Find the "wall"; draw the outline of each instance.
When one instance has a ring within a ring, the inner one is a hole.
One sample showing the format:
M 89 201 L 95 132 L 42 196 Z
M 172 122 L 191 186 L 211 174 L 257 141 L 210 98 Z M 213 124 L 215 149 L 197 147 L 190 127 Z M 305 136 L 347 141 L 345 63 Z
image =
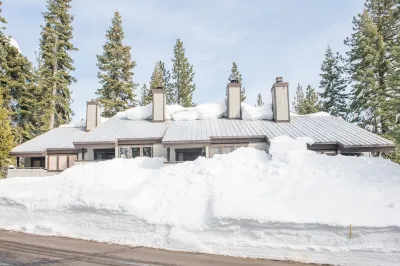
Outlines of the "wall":
M 8 169 L 7 176 L 7 178 L 18 177 L 39 177 L 50 176 L 58 174 L 60 172 L 47 172 L 46 170 L 42 169 L 26 169 L 20 168 L 22 169 Z

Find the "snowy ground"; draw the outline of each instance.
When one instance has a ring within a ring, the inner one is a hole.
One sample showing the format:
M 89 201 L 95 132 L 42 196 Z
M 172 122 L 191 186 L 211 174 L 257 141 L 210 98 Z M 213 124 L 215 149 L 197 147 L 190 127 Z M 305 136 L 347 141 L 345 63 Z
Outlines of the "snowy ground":
M 400 265 L 400 166 L 381 158 L 352 157 L 319 155 L 306 149 L 304 141 L 279 137 L 272 140 L 271 157 L 264 152 L 249 148 L 242 148 L 228 155 L 216 156 L 212 159 L 199 158 L 195 161 L 165 167 L 161 158 L 119 159 L 93 164 L 75 166 L 57 176 L 36 178 L 15 178 L 0 181 L 0 228 L 44 235 L 56 235 L 123 244 L 228 255 L 344 265 Z M 349 238 L 349 227 L 352 223 L 352 239 Z

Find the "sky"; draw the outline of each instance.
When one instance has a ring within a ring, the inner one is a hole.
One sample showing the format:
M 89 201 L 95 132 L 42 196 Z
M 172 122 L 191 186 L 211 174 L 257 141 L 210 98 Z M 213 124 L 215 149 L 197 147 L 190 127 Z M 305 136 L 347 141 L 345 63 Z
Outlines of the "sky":
M 347 48 L 342 41 L 352 33 L 352 18 L 363 9 L 364 0 L 221 0 L 184 1 L 172 0 L 167 1 L 105 0 L 72 0 L 71 12 L 74 16 L 74 37 L 72 41 L 79 51 L 72 53 L 76 69 L 73 74 L 79 80 L 71 86 L 73 97 L 72 109 L 76 113 L 72 121 L 78 121 L 85 117 L 86 101 L 96 98 L 95 92 L 100 87 L 97 75 L 98 71 L 96 55 L 101 54 L 106 31 L 110 26 L 115 10 L 121 13 L 125 35 L 124 43 L 132 47 L 132 58 L 138 64 L 134 70 L 134 82 L 141 84 L 148 83 L 156 61 L 163 60 L 168 68 L 172 68 L 171 60 L 176 39 L 180 38 L 183 42 L 189 62 L 194 65 L 196 89 L 193 97 L 194 103 L 217 102 L 224 99 L 232 62 L 236 62 L 242 75 L 248 103 L 255 104 L 258 92 L 262 95 L 265 103 L 271 102 L 271 88 L 276 76 L 282 76 L 290 85 L 290 96 L 292 100 L 298 83 L 305 87 L 309 84 L 319 91 L 320 69 L 326 48 L 329 44 L 335 52 L 345 53 Z M 46 0 L 3 0 L 3 15 L 8 21 L 6 33 L 16 39 L 23 54 L 35 63 L 35 54 L 39 49 L 40 27 L 43 23 L 42 13 L 46 11 Z M 141 85 L 136 92 L 139 100 Z

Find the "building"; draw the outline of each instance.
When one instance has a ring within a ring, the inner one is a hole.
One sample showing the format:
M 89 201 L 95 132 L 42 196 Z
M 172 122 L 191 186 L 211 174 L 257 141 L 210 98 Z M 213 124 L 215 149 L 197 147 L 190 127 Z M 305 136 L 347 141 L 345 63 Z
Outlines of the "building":
M 56 128 L 14 148 L 9 154 L 18 158 L 17 168 L 9 169 L 9 176 L 42 176 L 55 174 L 73 165 L 117 158 L 134 158 L 139 156 L 160 157 L 165 157 L 168 164 L 172 163 L 193 160 L 200 156 L 209 158 L 216 154 L 228 153 L 240 147 L 252 147 L 268 152 L 270 139 L 277 136 L 286 135 L 292 137 L 309 137 L 315 140 L 314 144 L 307 146 L 311 150 L 332 155 L 340 154 L 349 155 L 369 155 L 373 152 L 392 151 L 396 145 L 392 142 L 334 116 L 295 116 L 290 114 L 289 93 L 289 84 L 278 77 L 271 89 L 273 118 L 268 120 L 243 120 L 240 96 L 241 84 L 233 81 L 227 85 L 226 113 L 224 117 L 212 119 L 182 121 L 168 120 L 165 94 L 162 88 L 153 89 L 153 101 L 151 115 L 148 119 L 138 120 L 131 120 L 123 115 L 116 115 L 101 124 L 101 105 L 95 100 L 87 101 L 86 121 L 84 125 L 67 126 Z

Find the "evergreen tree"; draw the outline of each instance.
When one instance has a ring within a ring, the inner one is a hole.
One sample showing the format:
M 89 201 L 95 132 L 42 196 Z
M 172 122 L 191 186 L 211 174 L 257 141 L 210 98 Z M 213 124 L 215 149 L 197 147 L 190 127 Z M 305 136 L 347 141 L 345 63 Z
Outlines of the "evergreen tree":
M 354 32 L 351 37 L 346 39 L 344 43 L 349 46 L 350 50 L 348 54 L 350 66 L 350 73 L 353 85 L 351 97 L 351 108 L 355 115 L 355 121 L 365 128 L 377 133 L 385 133 L 389 131 L 395 114 L 388 103 L 397 96 L 393 92 L 389 87 L 388 78 L 394 62 L 393 47 L 399 46 L 399 42 L 398 37 L 400 25 L 400 2 L 397 0 L 367 0 L 365 6 L 364 12 L 353 19 L 353 28 Z
M 296 89 L 296 95 L 292 104 L 292 105 L 294 109 L 297 114 L 301 115 L 305 114 L 304 105 L 305 98 L 304 95 L 303 89 L 301 85 L 299 83 Z
M 259 92 L 257 99 L 257 106 L 263 106 L 264 104 L 264 102 L 263 102 L 261 94 Z
M 8 167 L 8 166 L 10 162 L 9 157 L 9 153 L 13 146 L 13 138 L 11 130 L 9 116 L 6 108 L 2 107 L 3 105 L 2 94 L 3 96 L 2 89 L 0 86 L 0 170 L 3 168 Z M 0 171 L 0 179 L 1 178 L 5 176 L 4 172 Z
M 159 62 L 159 67 L 162 79 L 162 85 L 165 91 L 166 95 L 166 102 L 168 105 L 171 104 L 175 104 L 178 102 L 177 101 L 173 92 L 173 87 L 170 81 L 171 75 L 169 71 L 165 68 L 165 66 L 164 62 L 160 61 Z
M 70 87 L 76 80 L 70 73 L 75 70 L 70 52 L 77 50 L 71 42 L 73 35 L 73 28 L 72 26 L 73 16 L 69 14 L 71 0 L 47 0 L 47 11 L 43 13 L 45 22 L 41 29 L 40 49 L 41 65 L 39 71 L 39 85 L 41 92 L 42 99 L 41 106 L 43 130 L 48 130 L 63 124 L 70 122 L 73 113 L 70 106 L 72 101 Z
M 31 112 L 38 109 L 38 100 L 40 96 L 38 93 L 33 70 L 32 64 L 14 46 L 10 45 L 9 38 L 1 31 L 6 27 L 2 26 L 0 30 L 0 69 L 0 87 L 2 87 L 2 106 L 7 110 L 12 126 L 15 143 L 20 144 L 25 141 L 31 139 L 39 133 L 38 116 L 37 112 Z M 0 17 L 1 23 L 6 23 L 5 19 Z
M 176 103 L 175 96 L 172 90 L 172 86 L 170 82 L 170 74 L 168 70 L 166 70 L 165 65 L 162 61 L 158 61 L 155 66 L 150 80 L 150 90 L 155 89 L 153 88 L 161 87 L 165 90 L 166 96 L 166 100 L 167 104 L 172 104 Z M 152 96 L 151 94 L 150 99 L 152 102 Z
M 143 84 L 141 91 L 141 95 L 140 106 L 145 106 L 151 103 L 152 103 L 152 93 L 151 89 L 148 88 L 146 84 Z
M 229 82 L 233 80 L 235 80 L 242 84 L 241 96 L 241 100 L 242 102 L 245 101 L 246 97 L 245 92 L 245 87 L 243 85 L 242 76 L 238 69 L 238 67 L 236 63 L 234 61 L 232 64 L 231 73 L 228 80 Z
M 345 91 L 347 82 L 344 76 L 345 72 L 345 68 L 343 64 L 343 58 L 338 54 L 334 55 L 334 54 L 329 46 L 328 47 L 325 54 L 325 59 L 322 64 L 321 69 L 322 73 L 320 74 L 321 78 L 320 84 L 320 88 L 323 89 L 323 93 L 321 93 L 322 102 L 323 106 L 322 107 L 323 111 L 330 113 L 332 115 L 346 119 L 348 111 L 347 102 L 348 96 Z
M 191 65 L 185 55 L 185 50 L 182 41 L 178 38 L 174 47 L 174 57 L 172 60 L 173 63 L 172 76 L 173 81 L 172 86 L 172 91 L 174 92 L 176 103 L 186 107 L 195 106 L 192 99 L 194 91 L 196 87 L 193 81 L 194 76 L 193 65 Z
M 304 114 L 310 114 L 315 113 L 321 111 L 321 103 L 320 103 L 318 94 L 315 91 L 309 84 L 306 89 L 306 93 L 304 103 Z
M 299 83 L 296 90 L 296 95 L 293 103 L 293 107 L 296 113 L 300 115 L 303 115 L 315 113 L 321 110 L 321 103 L 320 103 L 318 95 L 313 88 L 309 85 L 307 86 L 306 90 L 306 94 L 304 95 L 303 89 Z
M 115 12 L 110 29 L 106 32 L 106 42 L 103 46 L 103 54 L 97 56 L 98 60 L 98 66 L 100 71 L 98 75 L 102 88 L 98 89 L 96 93 L 104 107 L 103 116 L 106 117 L 112 117 L 117 113 L 136 106 L 135 94 L 134 91 L 138 85 L 134 83 L 133 78 L 134 75 L 133 70 L 137 63 L 131 59 L 131 47 L 123 44 L 124 34 L 122 26 L 122 19 L 119 13 Z

